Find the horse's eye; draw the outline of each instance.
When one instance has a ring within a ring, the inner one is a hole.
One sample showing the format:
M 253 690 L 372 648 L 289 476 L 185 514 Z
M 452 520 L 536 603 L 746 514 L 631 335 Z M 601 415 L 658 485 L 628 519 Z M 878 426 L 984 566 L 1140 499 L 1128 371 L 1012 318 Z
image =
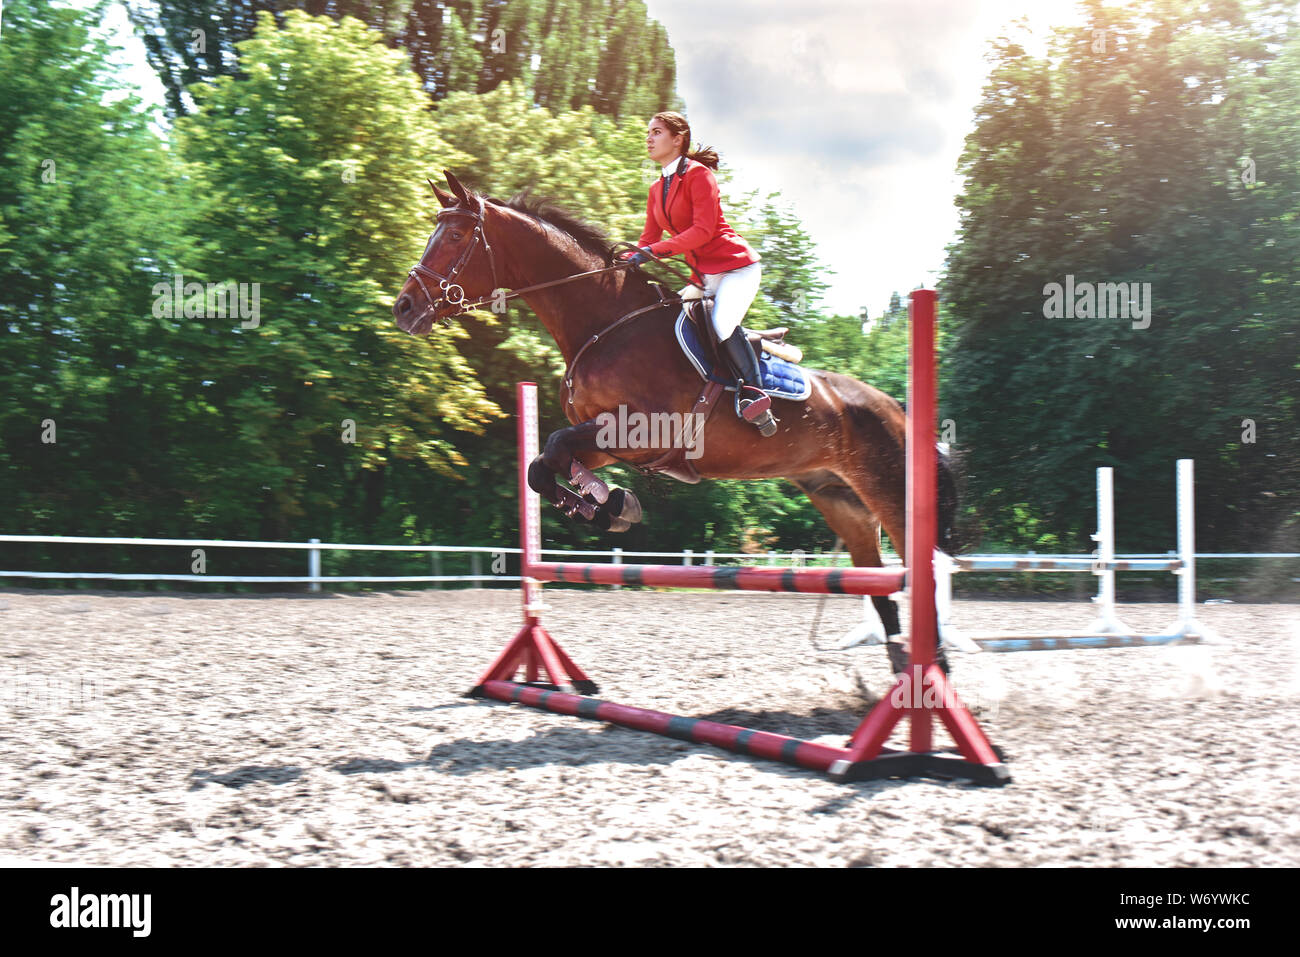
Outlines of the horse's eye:
M 454 231 L 450 234 L 453 241 L 459 241 L 462 237 L 462 233 L 458 231 Z

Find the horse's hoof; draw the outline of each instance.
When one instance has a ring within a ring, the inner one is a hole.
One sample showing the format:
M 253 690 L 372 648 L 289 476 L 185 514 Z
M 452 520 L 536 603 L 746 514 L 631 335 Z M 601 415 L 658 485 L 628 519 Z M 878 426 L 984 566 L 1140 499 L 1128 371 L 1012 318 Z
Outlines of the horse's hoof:
M 641 519 L 641 511 L 639 503 L 634 495 L 623 488 L 615 487 L 604 505 L 599 506 L 593 522 L 597 527 L 610 532 L 624 532 Z
M 642 519 L 642 509 L 638 499 L 631 491 L 617 486 L 611 493 L 605 507 L 615 516 L 630 524 L 639 523 Z

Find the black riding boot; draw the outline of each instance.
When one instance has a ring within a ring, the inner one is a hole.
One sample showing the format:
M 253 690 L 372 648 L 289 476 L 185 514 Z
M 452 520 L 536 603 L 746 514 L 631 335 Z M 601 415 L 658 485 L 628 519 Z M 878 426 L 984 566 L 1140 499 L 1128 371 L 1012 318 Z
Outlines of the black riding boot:
M 765 438 L 776 433 L 777 423 L 770 410 L 771 401 L 761 389 L 761 376 L 758 360 L 748 342 L 742 329 L 738 327 L 727 340 L 720 343 L 720 350 L 741 386 L 737 393 L 737 412 L 742 418 L 755 426 Z

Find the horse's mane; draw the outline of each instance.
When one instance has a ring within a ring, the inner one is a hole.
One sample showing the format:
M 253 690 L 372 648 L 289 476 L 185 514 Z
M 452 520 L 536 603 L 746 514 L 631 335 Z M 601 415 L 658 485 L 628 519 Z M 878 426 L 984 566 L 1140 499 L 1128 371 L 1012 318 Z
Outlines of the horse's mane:
M 582 219 L 557 204 L 550 198 L 533 196 L 527 188 L 504 201 L 488 197 L 489 201 L 509 208 L 528 216 L 541 223 L 548 224 L 569 235 L 583 248 L 607 262 L 611 260 L 612 254 L 611 241 L 603 229 Z

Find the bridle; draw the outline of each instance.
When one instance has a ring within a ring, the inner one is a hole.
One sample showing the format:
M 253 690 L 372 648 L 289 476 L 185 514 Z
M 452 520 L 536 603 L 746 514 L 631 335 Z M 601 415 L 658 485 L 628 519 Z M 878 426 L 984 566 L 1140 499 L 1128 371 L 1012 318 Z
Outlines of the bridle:
M 492 295 L 473 302 L 466 302 L 464 288 L 455 280 L 481 242 L 486 252 L 492 276 L 492 287 L 494 294 L 498 286 L 494 255 L 483 228 L 484 204 L 481 197 L 477 197 L 478 211 L 458 207 L 445 208 L 437 213 L 436 220 L 441 222 L 444 217 L 456 215 L 470 217 L 475 222 L 471 240 L 449 270 L 448 275 L 444 276 L 423 264 L 423 257 L 408 271 L 408 275 L 415 279 L 435 313 L 444 304 L 455 307 L 456 311 L 442 320 L 449 327 L 451 316 L 459 316 L 469 308 L 480 306 L 494 299 Z M 435 301 L 424 281 L 425 276 L 438 282 L 441 295 Z
M 629 267 L 630 262 L 622 262 L 608 267 L 587 271 L 498 294 L 499 285 L 493 252 L 484 229 L 485 204 L 482 197 L 475 195 L 478 206 L 477 210 L 463 208 L 459 206 L 444 208 L 435 217 L 439 222 L 446 216 L 467 216 L 475 222 L 471 240 L 444 276 L 423 264 L 423 256 L 407 273 L 416 280 L 435 314 L 443 304 L 455 307 L 455 312 L 443 316 L 442 320 L 447 327 L 451 327 L 451 318 L 490 302 L 496 303 L 519 297 L 529 292 Z M 568 390 L 568 402 L 573 403 L 573 379 L 578 361 L 589 349 L 615 329 L 642 315 L 685 302 L 679 297 L 667 297 L 660 291 L 661 300 L 625 314 L 588 339 L 579 349 L 565 371 L 564 380 Z M 456 280 L 481 242 L 486 253 L 492 277 L 492 294 L 472 301 L 466 300 L 464 288 Z M 435 301 L 424 281 L 425 277 L 438 281 L 441 296 Z M 696 285 L 690 278 L 669 267 L 652 253 L 650 257 L 689 284 Z M 621 247 L 637 249 L 634 243 L 615 244 L 615 252 Z

